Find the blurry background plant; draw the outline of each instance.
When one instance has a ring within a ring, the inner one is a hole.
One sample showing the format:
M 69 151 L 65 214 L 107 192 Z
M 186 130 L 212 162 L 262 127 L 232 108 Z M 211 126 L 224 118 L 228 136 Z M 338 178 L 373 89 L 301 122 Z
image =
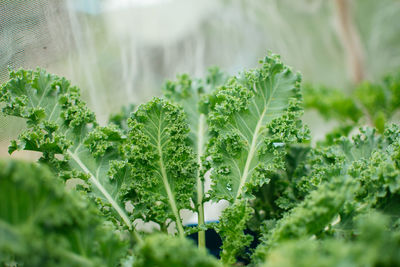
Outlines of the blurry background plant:
M 371 83 L 363 83 L 354 90 L 354 84 L 364 79 L 376 82 L 384 75 L 400 66 L 400 2 L 395 0 L 295 0 L 209 0 L 205 1 L 185 0 L 46 0 L 24 1 L 0 0 L 0 82 L 7 80 L 7 68 L 28 68 L 43 67 L 54 73 L 67 77 L 82 88 L 84 97 L 101 122 L 105 122 L 110 114 L 118 111 L 122 105 L 142 102 L 160 93 L 163 82 L 183 72 L 201 77 L 210 65 L 219 65 L 221 69 L 230 73 L 250 67 L 269 50 L 281 54 L 284 61 L 302 73 L 306 83 L 325 86 L 323 90 L 316 88 L 308 90 L 317 104 L 321 105 L 321 99 L 331 102 L 340 97 L 351 98 L 344 107 L 342 103 L 325 106 L 337 110 L 330 113 L 348 113 L 350 121 L 357 122 L 365 115 L 370 123 L 381 128 L 382 120 L 392 116 L 395 110 L 389 110 L 395 103 L 388 104 L 386 91 L 371 96 L 370 92 L 375 92 L 377 87 Z M 5 156 L 9 139 L 14 137 L 20 125 L 19 121 L 0 118 L 0 130 L 1 156 Z M 317 138 L 338 123 L 333 122 L 321 129 L 319 125 L 324 121 L 313 111 L 305 113 L 305 119 L 310 125 L 313 133 Z M 306 96 L 307 103 L 314 108 L 311 98 Z M 363 105 L 354 104 L 354 99 Z M 316 89 L 320 96 L 314 94 Z

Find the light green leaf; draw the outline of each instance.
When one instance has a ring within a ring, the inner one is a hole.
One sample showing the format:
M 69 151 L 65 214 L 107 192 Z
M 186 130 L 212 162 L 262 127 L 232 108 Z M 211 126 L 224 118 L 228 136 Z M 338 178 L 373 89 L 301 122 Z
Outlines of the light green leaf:
M 27 129 L 19 137 L 17 141 L 13 141 L 9 149 L 10 153 L 16 150 L 29 150 L 43 152 L 41 161 L 47 163 L 61 177 L 65 179 L 72 178 L 86 178 L 90 186 L 91 196 L 95 198 L 105 212 L 111 214 L 113 219 L 131 229 L 132 224 L 124 208 L 123 190 L 120 189 L 126 181 L 116 176 L 112 181 L 108 174 L 110 161 L 119 159 L 118 145 L 122 144 L 126 138 L 122 134 L 116 127 L 98 127 L 94 113 L 89 110 L 80 98 L 80 90 L 65 79 L 48 73 L 38 68 L 35 72 L 22 70 L 10 73 L 10 80 L 1 87 L 0 101 L 4 103 L 3 114 L 20 117 L 27 119 Z
M 233 202 L 246 197 L 252 187 L 257 187 L 269 181 L 264 174 L 275 168 L 283 168 L 283 161 L 282 157 L 287 144 L 301 140 L 306 132 L 301 131 L 301 123 L 298 118 L 301 113 L 299 106 L 300 95 L 299 91 L 300 75 L 294 73 L 285 65 L 281 62 L 278 56 L 270 56 L 265 58 L 260 68 L 245 72 L 237 77 L 232 78 L 229 83 L 211 95 L 208 101 L 211 108 L 209 122 L 215 136 L 211 141 L 211 145 L 209 150 L 213 167 L 212 177 L 213 183 L 211 195 L 214 200 L 224 199 Z
M 203 105 L 202 101 L 206 93 L 212 92 L 226 81 L 227 76 L 218 69 L 215 67 L 209 69 L 208 74 L 204 80 L 198 79 L 191 79 L 186 73 L 177 77 L 177 81 L 167 81 L 163 89 L 164 94 L 168 99 L 181 106 L 187 115 L 187 120 L 190 128 L 189 137 L 193 151 L 197 154 L 197 163 L 199 167 L 196 176 L 197 189 L 196 193 L 193 197 L 193 201 L 197 206 L 198 218 L 198 225 L 204 225 L 204 207 L 203 203 L 205 194 L 204 189 L 204 174 L 206 170 L 203 165 L 206 148 L 210 136 L 206 119 L 208 111 L 206 105 Z M 204 231 L 199 231 L 199 246 L 205 246 L 205 235 Z
M 208 149 L 207 165 L 211 170 L 212 188 L 209 194 L 214 201 L 227 200 L 235 207 L 241 207 L 242 213 L 238 214 L 229 210 L 223 213 L 219 221 L 225 222 L 241 220 L 235 227 L 235 231 L 230 231 L 233 225 L 223 224 L 216 229 L 222 234 L 223 242 L 222 260 L 225 264 L 232 263 L 239 252 L 243 251 L 243 247 L 248 245 L 249 236 L 242 234 L 247 222 L 251 217 L 252 210 L 249 206 L 249 200 L 253 198 L 252 191 L 269 182 L 274 171 L 285 168 L 285 161 L 284 157 L 289 144 L 299 142 L 307 137 L 308 132 L 303 129 L 299 117 L 302 111 L 299 105 L 301 96 L 299 92 L 300 80 L 300 75 L 295 73 L 280 61 L 279 56 L 272 55 L 266 57 L 259 68 L 244 72 L 238 76 L 232 78 L 223 86 L 210 95 L 204 102 L 209 107 L 210 111 L 208 119 L 212 135 Z
M 131 175 L 134 179 L 132 185 L 135 193 L 131 198 L 136 216 L 145 220 L 158 222 L 162 230 L 166 230 L 171 220 L 175 222 L 180 235 L 184 235 L 181 218 L 179 213 L 181 209 L 191 209 L 190 200 L 195 189 L 197 166 L 194 154 L 190 146 L 190 141 L 188 137 L 189 130 L 183 110 L 162 99 L 154 99 L 146 104 L 139 106 L 138 110 L 133 114 L 129 122 L 130 131 L 128 139 L 131 141 L 124 148 L 128 167 L 131 171 Z

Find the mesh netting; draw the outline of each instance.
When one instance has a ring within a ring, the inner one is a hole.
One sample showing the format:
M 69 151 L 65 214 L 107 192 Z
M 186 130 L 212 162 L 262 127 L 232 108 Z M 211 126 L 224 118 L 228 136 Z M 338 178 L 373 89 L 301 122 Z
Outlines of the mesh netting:
M 57 52 L 56 43 L 52 41 L 52 34 L 49 25 L 51 18 L 58 15 L 59 10 L 63 7 L 63 2 L 54 0 L 23 1 L 7 0 L 2 0 L 0 3 L 0 84 L 8 79 L 8 69 L 27 68 L 33 68 L 37 66 L 47 67 L 53 56 Z M 23 122 L 13 118 L 14 119 L 0 117 L 0 143 L 3 151 L 9 139 L 15 136 L 17 131 Z
M 201 0 L 32 0 L 28 1 L 0 0 L 0 82 L 7 80 L 7 68 L 34 68 L 39 66 L 59 75 L 65 76 L 82 89 L 84 98 L 97 115 L 100 122 L 105 122 L 109 114 L 118 110 L 120 106 L 130 103 L 140 103 L 159 93 L 164 80 L 174 78 L 177 73 L 185 72 L 201 77 L 209 66 L 217 65 L 226 71 L 234 73 L 242 69 L 252 67 L 269 50 L 281 54 L 285 62 L 303 73 L 304 80 L 344 88 L 349 84 L 350 79 L 335 14 L 334 1 L 312 0 Z M 352 14 L 359 31 L 365 55 L 366 78 L 377 78 L 400 65 L 400 2 L 396 0 L 352 0 Z M 19 121 L 0 118 L 0 142 L 4 143 L 16 134 Z M 5 149 L 2 145 L 0 156 Z

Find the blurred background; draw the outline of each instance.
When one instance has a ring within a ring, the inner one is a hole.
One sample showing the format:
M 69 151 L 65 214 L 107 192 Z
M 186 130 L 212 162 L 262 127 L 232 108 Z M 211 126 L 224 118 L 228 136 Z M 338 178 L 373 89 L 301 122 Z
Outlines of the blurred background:
M 42 67 L 49 71 L 68 78 L 82 89 L 83 96 L 102 124 L 106 122 L 109 114 L 119 111 L 121 106 L 131 103 L 141 103 L 160 93 L 163 82 L 168 79 L 174 79 L 178 73 L 187 73 L 201 78 L 209 66 L 216 65 L 231 74 L 257 65 L 258 60 L 264 57 L 268 50 L 281 55 L 285 63 L 302 73 L 304 82 L 319 85 L 326 85 L 346 91 L 366 79 L 372 81 L 380 79 L 383 75 L 398 68 L 400 64 L 400 1 L 392 0 L 181 0 L 0 0 L 0 82 L 7 81 L 8 69 Z M 22 124 L 19 120 L 0 117 L 0 157 L 7 157 L 7 147 L 10 139 L 15 138 Z M 311 110 L 305 112 L 304 119 L 311 127 L 314 137 L 322 136 L 333 122 L 326 124 L 316 112 Z M 16 153 L 15 157 L 31 157 L 33 156 Z

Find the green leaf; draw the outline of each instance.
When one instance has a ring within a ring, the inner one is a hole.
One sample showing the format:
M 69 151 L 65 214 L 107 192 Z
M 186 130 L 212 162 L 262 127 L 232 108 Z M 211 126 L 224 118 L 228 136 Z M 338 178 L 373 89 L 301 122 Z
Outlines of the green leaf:
M 251 192 L 269 182 L 272 173 L 276 170 L 284 168 L 286 148 L 289 144 L 303 141 L 309 133 L 303 129 L 299 117 L 302 112 L 299 103 L 301 96 L 299 92 L 300 80 L 300 75 L 293 73 L 291 69 L 282 63 L 278 56 L 272 55 L 266 57 L 259 68 L 242 73 L 237 77 L 233 77 L 228 82 L 213 93 L 203 102 L 209 106 L 209 123 L 213 136 L 210 140 L 208 151 L 208 164 L 211 169 L 212 188 L 209 195 L 215 202 L 224 199 L 235 205 L 242 200 L 246 200 L 242 205 L 249 211 L 247 200 L 254 198 Z M 232 262 L 236 253 L 241 251 L 249 242 L 243 242 L 247 237 L 242 234 L 246 223 L 240 223 L 236 228 L 236 233 L 224 230 L 224 239 L 231 244 L 224 244 L 222 255 L 226 255 L 224 263 Z M 236 221 L 232 212 L 225 212 L 219 221 Z M 251 217 L 246 213 L 244 217 L 247 221 Z
M 206 144 L 209 138 L 208 127 L 206 122 L 206 118 L 208 111 L 203 105 L 202 101 L 205 95 L 214 91 L 219 86 L 223 84 L 227 79 L 224 73 L 220 72 L 218 68 L 211 68 L 204 81 L 199 79 L 192 79 L 186 74 L 177 76 L 177 81 L 169 81 L 164 85 L 163 92 L 166 98 L 182 107 L 186 114 L 190 130 L 189 137 L 192 143 L 194 151 L 198 156 L 198 162 L 201 163 L 201 158 L 204 154 Z
M 63 183 L 59 180 L 54 178 L 52 173 L 46 168 L 37 164 L 12 161 L 0 161 L 0 264 L 8 265 L 15 261 L 20 266 L 117 266 L 120 260 L 126 253 L 125 245 L 115 233 L 113 227 L 105 225 L 94 205 L 81 197 L 78 193 L 73 191 L 67 192 Z
M 346 127 L 357 127 L 366 124 L 376 127 L 379 133 L 383 133 L 386 123 L 393 120 L 399 108 L 400 98 L 400 72 L 399 71 L 387 75 L 377 82 L 364 81 L 352 90 L 351 94 L 347 95 L 343 89 L 341 90 L 323 86 L 318 86 L 306 85 L 304 89 L 305 109 L 315 109 L 326 119 L 334 119 L 346 124 Z M 340 131 L 335 131 L 335 134 L 340 134 Z
M 285 169 L 273 171 L 270 175 L 270 181 L 259 188 L 254 190 L 253 194 L 256 198 L 249 203 L 254 210 L 254 215 L 247 225 L 254 233 L 259 233 L 261 225 L 264 224 L 264 220 L 276 220 L 281 218 L 283 213 L 297 205 L 309 192 L 308 187 L 304 188 L 303 181 L 303 176 L 308 174 L 310 168 L 307 164 L 309 160 L 312 150 L 310 146 L 306 144 L 292 144 L 289 148 L 285 157 Z
M 354 161 L 349 164 L 348 169 L 348 173 L 358 181 L 361 185 L 357 193 L 357 201 L 361 203 L 365 206 L 371 207 L 385 209 L 386 203 L 392 196 L 400 193 L 400 169 L 396 162 L 396 158 L 400 150 L 400 130 L 397 126 L 393 125 L 389 128 L 387 128 L 383 136 L 373 136 L 375 132 L 371 129 L 362 130 L 362 134 L 355 137 L 355 148 L 351 149 L 352 155 L 357 155 L 356 151 L 360 151 L 357 158 L 353 159 Z M 370 149 L 366 152 L 366 147 Z
M 173 266 L 179 267 L 193 266 L 212 267 L 223 266 L 214 257 L 208 254 L 205 249 L 198 249 L 189 239 L 183 239 L 162 234 L 154 234 L 145 238 L 144 242 L 135 248 L 135 260 L 133 264 L 134 267 L 156 266 L 165 267 Z
M 255 262 L 260 262 L 267 255 L 269 250 L 284 241 L 309 237 L 320 232 L 331 223 L 343 209 L 344 204 L 351 201 L 354 197 L 354 192 L 357 184 L 347 177 L 332 177 L 330 181 L 326 183 L 322 183 L 317 189 L 313 191 L 296 207 L 284 215 L 282 219 L 278 221 L 273 229 L 265 229 L 269 232 L 263 234 L 262 242 L 257 248 L 252 257 Z
M 323 240 L 313 240 L 307 239 L 286 241 L 280 246 L 273 249 L 265 260 L 264 266 L 268 267 L 313 266 L 394 266 L 400 265 L 399 248 L 400 235 L 398 231 L 388 230 L 388 218 L 378 213 L 374 213 L 362 216 L 357 220 L 355 229 L 357 233 L 350 240 L 336 239 L 331 238 Z
M 264 229 L 262 245 L 258 247 L 253 256 L 255 262 L 261 261 L 269 252 L 272 248 L 277 247 L 288 240 L 308 238 L 315 234 L 320 237 L 334 235 L 351 237 L 355 235 L 353 221 L 355 217 L 373 208 L 377 208 L 392 216 L 393 220 L 398 219 L 398 207 L 392 203 L 397 201 L 400 190 L 400 171 L 395 161 L 400 145 L 400 132 L 398 127 L 393 125 L 385 131 L 385 136 L 376 135 L 376 131 L 371 128 L 360 129 L 360 134 L 356 135 L 350 140 L 342 137 L 333 147 L 325 147 L 325 152 L 314 150 L 309 158 L 309 172 L 304 174 L 304 181 L 308 181 L 309 192 L 306 198 L 295 207 L 284 214 L 282 219 L 278 220 L 272 229 Z M 337 218 L 334 226 L 330 225 L 336 218 Z
M 357 105 L 357 101 L 353 98 L 345 94 L 344 90 L 322 86 L 314 86 L 307 84 L 304 88 L 304 105 L 306 109 L 314 109 L 318 111 L 325 119 L 336 119 L 342 122 L 353 125 L 357 123 L 363 115 L 362 109 Z
M 124 201 L 121 188 L 126 181 L 117 177 L 111 180 L 108 174 L 110 161 L 120 159 L 118 148 L 126 139 L 120 131 L 114 126 L 104 127 L 97 126 L 94 113 L 89 110 L 80 98 L 80 90 L 65 79 L 48 73 L 41 69 L 35 71 L 23 70 L 10 73 L 10 80 L 1 87 L 0 101 L 6 105 L 2 110 L 4 114 L 27 119 L 27 129 L 21 133 L 17 141 L 13 141 L 9 149 L 10 154 L 16 150 L 29 150 L 42 152 L 43 156 L 40 161 L 48 164 L 62 179 L 77 178 L 87 179 L 90 186 L 90 193 L 97 201 L 105 212 L 110 214 L 113 219 L 131 229 L 132 224 L 124 208 Z
M 252 212 L 254 212 L 252 208 L 247 205 L 245 201 L 240 201 L 231 206 L 227 207 L 222 213 L 221 218 L 219 222 L 216 226 L 216 230 L 221 237 L 223 241 L 221 257 L 222 262 L 232 265 L 232 264 L 236 263 L 236 255 L 239 254 L 244 247 L 249 246 L 253 238 L 251 235 L 244 234 L 243 230 L 246 226 L 247 221 L 249 220 Z
M 268 178 L 263 173 L 282 164 L 283 149 L 289 144 L 303 139 L 305 133 L 301 131 L 301 124 L 297 117 L 302 113 L 299 104 L 300 97 L 299 90 L 300 76 L 294 73 L 280 61 L 278 55 L 265 58 L 260 68 L 245 72 L 238 77 L 232 78 L 229 83 L 210 96 L 208 101 L 212 107 L 209 116 L 209 123 L 214 134 L 209 151 L 212 163 L 213 171 L 211 176 L 213 181 L 211 196 L 214 200 L 224 199 L 233 202 L 246 197 L 246 191 L 254 186 L 259 186 L 267 182 Z
M 206 120 L 208 111 L 206 106 L 202 102 L 206 93 L 213 92 L 216 88 L 224 83 L 227 78 L 225 74 L 221 72 L 218 68 L 214 67 L 209 69 L 208 74 L 204 80 L 196 79 L 192 79 L 186 74 L 177 76 L 177 81 L 167 81 L 163 89 L 164 94 L 168 99 L 182 107 L 186 114 L 190 130 L 189 137 L 193 151 L 197 154 L 197 163 L 199 167 L 196 177 L 197 182 L 197 190 L 193 200 L 197 207 L 198 217 L 199 218 L 198 223 L 200 225 L 204 224 L 204 208 L 203 204 L 204 200 L 204 175 L 206 170 L 203 165 L 206 146 L 210 137 L 208 126 Z M 205 235 L 203 230 L 199 234 L 199 246 L 205 246 Z
M 182 109 L 164 100 L 156 98 L 146 104 L 139 106 L 138 110 L 133 114 L 129 122 L 130 131 L 128 139 L 132 142 L 125 145 L 124 150 L 128 167 L 133 178 L 132 186 L 134 193 L 131 198 L 135 215 L 147 221 L 157 222 L 163 230 L 167 228 L 171 220 L 175 222 L 180 236 L 184 235 L 181 218 L 179 213 L 181 209 L 191 209 L 190 200 L 195 189 L 197 166 L 194 153 L 190 146 L 189 130 L 185 114 Z
M 129 128 L 127 124 L 127 121 L 130 116 L 132 112 L 134 112 L 136 106 L 132 104 L 126 106 L 125 107 L 124 105 L 118 113 L 113 114 L 109 116 L 109 124 L 113 124 L 117 126 L 124 134 L 127 134 L 129 130 Z

